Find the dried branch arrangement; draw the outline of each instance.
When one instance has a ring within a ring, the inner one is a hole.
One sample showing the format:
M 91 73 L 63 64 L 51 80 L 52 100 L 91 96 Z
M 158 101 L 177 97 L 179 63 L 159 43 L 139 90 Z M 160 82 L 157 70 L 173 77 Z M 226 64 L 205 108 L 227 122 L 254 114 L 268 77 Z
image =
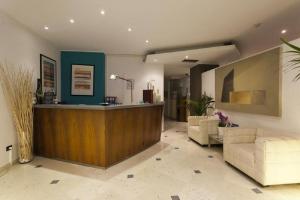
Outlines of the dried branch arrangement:
M 18 141 L 18 147 L 19 163 L 25 163 L 30 162 L 33 158 L 33 110 L 32 112 L 33 104 L 33 71 L 25 68 L 11 66 L 7 64 L 0 64 L 0 80 L 3 92 L 10 110 L 13 119 L 14 125 L 16 129 Z

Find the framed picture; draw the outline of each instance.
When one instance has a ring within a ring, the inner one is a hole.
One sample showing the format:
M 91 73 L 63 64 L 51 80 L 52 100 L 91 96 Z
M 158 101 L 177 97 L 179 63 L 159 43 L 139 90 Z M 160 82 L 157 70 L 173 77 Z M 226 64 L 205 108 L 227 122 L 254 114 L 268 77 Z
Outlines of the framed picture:
M 57 72 L 56 61 L 44 55 L 40 54 L 40 74 L 42 89 L 43 93 L 46 92 L 54 92 L 55 96 L 57 92 L 57 75 L 56 77 Z
M 71 95 L 76 96 L 93 96 L 94 94 L 94 70 L 95 66 L 93 65 L 87 65 L 74 64 L 72 65 L 71 88 Z

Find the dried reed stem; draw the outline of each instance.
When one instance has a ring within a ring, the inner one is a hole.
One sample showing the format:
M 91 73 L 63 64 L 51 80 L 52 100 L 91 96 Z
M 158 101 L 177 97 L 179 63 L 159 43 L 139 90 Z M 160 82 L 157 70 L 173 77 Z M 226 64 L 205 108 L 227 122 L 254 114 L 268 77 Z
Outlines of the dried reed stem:
M 26 69 L 19 67 L 10 66 L 6 63 L 4 64 L 0 64 L 0 80 L 3 92 L 7 102 L 11 111 L 12 117 L 17 134 L 18 140 L 18 146 L 19 162 L 22 163 L 30 162 L 33 157 L 32 151 L 33 147 L 33 114 L 32 110 L 33 106 L 32 102 L 33 98 L 33 74 L 32 70 Z

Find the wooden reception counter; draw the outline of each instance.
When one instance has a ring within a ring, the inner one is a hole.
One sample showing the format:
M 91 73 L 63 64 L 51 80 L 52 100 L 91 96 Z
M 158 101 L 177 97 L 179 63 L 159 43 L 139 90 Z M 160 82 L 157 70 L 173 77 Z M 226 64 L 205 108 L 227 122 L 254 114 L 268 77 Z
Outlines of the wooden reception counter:
M 45 157 L 65 160 L 85 164 L 94 165 L 106 168 L 140 152 L 160 141 L 162 124 L 162 118 L 163 104 L 143 104 L 141 105 L 98 106 L 80 105 L 37 105 L 34 109 L 34 151 L 36 155 Z

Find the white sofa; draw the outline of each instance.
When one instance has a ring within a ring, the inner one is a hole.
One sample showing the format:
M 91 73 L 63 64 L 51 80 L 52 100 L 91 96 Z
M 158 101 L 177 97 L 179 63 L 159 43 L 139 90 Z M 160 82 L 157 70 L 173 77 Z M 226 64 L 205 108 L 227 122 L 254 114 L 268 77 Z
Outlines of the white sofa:
M 262 185 L 264 186 L 284 184 L 300 183 L 300 138 L 291 134 L 275 132 L 270 130 L 245 128 L 228 128 L 224 130 L 224 148 L 223 152 L 225 161 L 226 161 L 254 179 Z
M 192 139 L 202 145 L 208 145 L 208 135 L 211 134 L 217 134 L 218 132 L 219 119 L 214 118 L 216 117 L 198 116 L 189 116 L 188 119 L 188 137 Z

